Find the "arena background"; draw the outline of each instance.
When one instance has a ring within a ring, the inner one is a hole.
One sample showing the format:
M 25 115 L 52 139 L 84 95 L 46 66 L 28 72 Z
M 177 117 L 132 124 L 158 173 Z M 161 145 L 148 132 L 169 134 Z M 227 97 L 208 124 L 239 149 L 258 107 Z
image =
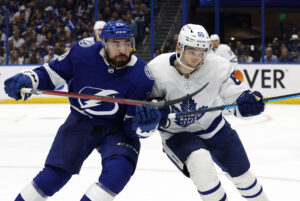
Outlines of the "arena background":
M 67 99 L 47 96 L 34 96 L 26 101 L 16 101 L 7 97 L 3 89 L 4 80 L 22 70 L 39 66 L 46 62 L 45 55 L 49 59 L 55 54 L 62 53 L 83 37 L 92 36 L 95 20 L 121 19 L 132 22 L 136 32 L 137 50 L 136 54 L 147 61 L 161 53 L 174 51 L 176 37 L 182 25 L 188 23 L 198 23 L 204 25 L 210 34 L 219 33 L 222 43 L 228 44 L 239 58 L 236 76 L 254 90 L 259 90 L 267 97 L 299 92 L 300 76 L 299 49 L 300 23 L 300 0 L 128 0 L 0 0 L 0 104 L 0 137 L 0 200 L 12 200 L 42 167 L 58 127 L 62 124 L 70 110 Z M 230 116 L 226 117 L 240 135 L 252 164 L 253 171 L 262 183 L 271 200 L 276 201 L 299 201 L 300 173 L 299 103 L 300 99 L 290 99 L 279 105 L 267 105 L 264 113 L 247 122 Z M 162 151 L 160 136 L 156 134 L 142 141 L 142 149 L 136 173 L 116 201 L 137 201 L 170 200 L 174 201 L 191 200 L 200 200 L 198 193 L 190 180 L 182 175 L 168 159 Z M 98 153 L 93 152 L 84 165 L 80 175 L 73 178 L 63 190 L 49 200 L 63 201 L 68 200 L 79 200 L 86 190 L 99 176 L 101 164 Z M 222 171 L 217 171 L 230 200 L 236 201 L 241 199 L 233 184 L 227 179 Z M 272 47 L 274 55 L 284 62 L 268 63 L 264 60 L 264 50 L 268 47 Z M 13 42 L 14 33 L 19 33 L 24 42 L 21 48 Z M 118 14 L 125 10 L 126 5 L 130 12 L 123 16 Z M 283 58 L 281 52 L 288 49 L 288 58 Z M 62 85 L 62 91 L 67 88 Z

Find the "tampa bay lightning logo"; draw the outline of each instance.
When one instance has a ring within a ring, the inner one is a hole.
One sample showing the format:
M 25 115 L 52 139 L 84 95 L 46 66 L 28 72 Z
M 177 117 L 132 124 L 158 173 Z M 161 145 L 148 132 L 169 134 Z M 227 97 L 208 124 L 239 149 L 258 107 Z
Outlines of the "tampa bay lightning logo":
M 200 113 L 202 114 L 193 114 L 185 116 L 177 117 L 175 119 L 175 123 L 180 126 L 182 127 L 186 127 L 192 124 L 196 121 L 203 117 L 204 113 Z M 183 112 L 192 111 L 197 110 L 196 105 L 197 107 L 197 103 L 191 98 L 187 99 L 189 100 L 183 101 L 180 105 L 180 109 L 174 105 L 171 106 L 172 112 L 178 113 Z M 199 108 L 198 109 L 198 110 L 207 108 L 209 106 L 203 106 Z
M 95 42 L 93 41 L 91 41 L 83 39 L 79 41 L 79 46 L 87 48 L 85 47 L 89 47 L 95 44 Z
M 86 99 L 78 99 L 81 109 L 82 109 L 87 113 L 93 115 L 101 116 L 104 115 L 111 115 L 115 114 L 118 110 L 120 106 L 116 103 L 104 102 L 105 101 Z M 110 90 L 98 88 L 88 87 L 84 87 L 78 92 L 84 94 L 88 94 L 102 96 L 111 96 L 120 93 L 114 90 Z

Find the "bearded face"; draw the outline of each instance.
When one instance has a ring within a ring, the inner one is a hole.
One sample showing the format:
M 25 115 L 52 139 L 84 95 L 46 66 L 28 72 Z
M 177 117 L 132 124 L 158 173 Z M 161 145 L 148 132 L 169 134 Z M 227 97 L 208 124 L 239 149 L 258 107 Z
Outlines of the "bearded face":
M 105 43 L 107 44 L 107 48 L 105 50 L 106 58 L 110 65 L 114 66 L 115 67 L 122 67 L 124 66 L 130 61 L 131 57 L 131 47 L 132 47 L 130 39 L 110 39 Z

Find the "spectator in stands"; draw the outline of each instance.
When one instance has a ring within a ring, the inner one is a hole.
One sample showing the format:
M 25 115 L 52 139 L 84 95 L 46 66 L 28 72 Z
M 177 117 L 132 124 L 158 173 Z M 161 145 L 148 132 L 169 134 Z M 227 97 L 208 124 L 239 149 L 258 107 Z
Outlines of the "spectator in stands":
M 0 43 L 3 43 L 4 46 L 4 42 L 6 41 L 6 36 L 0 28 Z M 1 45 L 0 44 L 0 46 L 1 46 Z
M 271 46 L 273 50 L 273 54 L 277 56 L 279 58 L 281 54 L 281 45 L 278 39 L 279 38 L 273 38 Z
M 75 28 L 75 32 L 77 40 L 83 39 L 82 38 L 83 31 L 84 33 L 86 30 L 83 25 L 82 20 L 80 18 L 77 20 L 77 24 Z
M 54 45 L 56 41 L 51 32 L 49 31 L 48 30 L 46 37 L 47 40 L 49 44 L 53 46 Z M 62 40 L 65 40 L 65 36 L 64 36 Z
M 281 51 L 281 55 L 279 59 L 279 62 L 287 63 L 288 62 L 293 62 L 293 58 L 292 57 L 289 53 L 287 48 L 282 48 Z
M 122 9 L 121 5 L 119 4 L 115 4 L 114 8 L 114 12 L 118 13 L 117 14 L 117 20 L 124 20 L 125 22 L 126 16 L 126 11 Z
M 66 34 L 65 39 L 64 43 L 65 41 L 65 47 L 67 47 L 71 48 L 72 46 L 73 39 L 72 38 L 71 31 L 67 31 Z
M 109 21 L 109 20 L 111 17 L 112 10 L 111 9 L 109 6 L 106 6 L 104 9 L 104 11 L 102 15 L 103 16 L 103 20 L 105 21 Z
M 167 39 L 167 40 L 163 47 L 162 53 L 174 52 L 176 50 L 172 48 L 174 47 L 173 46 L 172 43 L 173 43 L 172 39 L 168 38 L 170 39 Z
M 138 33 L 138 26 L 134 20 L 133 21 L 132 16 L 129 12 L 126 16 L 126 22 L 129 26 L 134 35 L 135 39 L 137 37 Z
M 26 56 L 28 55 L 27 52 L 26 53 L 23 47 L 21 47 L 16 51 L 18 51 L 20 64 L 24 64 Z
M 41 43 L 40 44 L 44 42 L 44 41 L 48 39 L 46 39 L 47 31 L 46 26 L 42 26 L 38 34 L 37 35 L 37 42 Z
M 253 62 L 253 58 L 254 57 L 250 56 L 250 49 L 247 45 L 243 50 L 243 52 L 239 59 L 239 62 L 249 63 Z
M 253 49 L 252 48 L 250 54 L 253 58 L 253 62 L 259 62 L 261 57 L 260 45 L 259 43 L 255 43 Z
M 134 8 L 133 13 L 132 11 L 133 20 L 137 23 L 138 27 L 138 33 L 137 42 L 143 41 L 142 40 L 144 36 L 144 32 L 145 26 L 144 28 L 145 22 L 145 18 L 144 13 L 141 8 L 140 6 L 135 5 Z
M 89 36 L 93 36 L 94 34 L 94 25 L 93 24 L 89 24 L 87 28 L 87 32 Z
M 88 12 L 88 5 L 86 1 L 80 1 L 80 4 L 77 9 L 76 16 L 79 20 L 82 16 L 84 14 L 82 13 Z
M 0 65 L 6 64 L 5 53 L 4 47 L 0 46 Z
M 293 34 L 290 39 L 291 43 L 288 46 L 288 50 L 290 54 L 293 58 L 294 61 L 300 60 L 299 59 L 300 44 L 299 43 L 300 39 L 297 34 Z
M 60 17 L 60 20 L 64 22 L 65 21 L 67 20 L 67 9 L 64 7 L 62 7 L 60 11 L 62 11 L 58 14 L 60 14 L 59 19 Z
M 59 47 L 60 47 L 62 53 L 65 53 L 66 49 L 64 41 L 60 41 L 59 43 Z
M 136 6 L 140 8 L 142 12 L 145 12 L 147 8 L 146 4 L 145 4 L 140 0 L 135 0 L 134 3 L 135 1 L 135 6 Z
M 240 56 L 243 54 L 244 45 L 241 41 L 237 40 L 239 41 L 236 41 L 236 47 L 234 51 L 234 52 L 236 55 L 239 61 Z
M 22 64 L 22 62 L 20 58 L 19 59 L 19 54 L 17 50 L 15 50 L 17 49 L 13 50 L 12 56 L 11 54 L 9 58 L 9 63 L 12 64 Z
M 273 55 L 273 51 L 271 47 L 267 47 L 265 51 L 264 62 L 267 63 L 277 63 L 278 61 L 278 59 L 276 55 Z M 262 60 L 261 61 L 262 63 Z
M 25 41 L 23 46 L 25 51 L 26 52 L 30 52 L 31 51 L 33 47 L 33 43 L 31 41 L 31 36 L 30 35 L 26 35 L 24 39 L 24 41 Z
M 58 30 L 56 34 L 58 40 L 64 40 L 65 38 L 65 33 L 66 33 L 64 24 L 62 22 L 60 23 L 59 24 Z
M 12 37 L 8 40 L 12 40 L 13 42 L 13 48 L 17 48 L 21 47 L 24 43 L 25 42 L 23 38 L 20 37 L 20 32 L 21 31 L 17 30 L 13 33 L 13 37 Z
M 88 38 L 89 36 L 87 32 L 86 31 L 82 33 L 82 37 L 80 38 Z
M 176 49 L 176 45 L 178 41 L 178 34 L 174 34 L 173 39 L 173 41 L 170 41 L 170 43 L 169 50 L 165 49 L 164 50 L 163 52 L 167 52 L 165 51 L 170 52 L 174 52 Z
M 22 37 L 26 38 L 24 37 L 28 36 L 32 35 L 33 31 L 33 27 L 29 26 L 27 26 L 25 31 L 23 33 L 22 31 L 21 37 Z
M 74 31 L 77 24 L 77 23 L 74 19 L 73 21 L 73 17 L 72 14 L 68 14 L 67 17 L 66 21 L 65 22 L 66 26 L 69 30 L 73 32 Z
M 19 16 L 20 20 L 20 28 L 22 31 L 20 32 L 22 32 L 26 29 L 27 25 L 27 21 L 25 15 L 25 11 L 24 10 L 20 12 L 20 18 Z
M 55 54 L 54 51 L 53 47 L 51 46 L 49 46 L 48 50 L 48 54 L 44 56 L 44 63 L 48 63 L 52 60 L 56 60 L 54 59 L 58 58 L 59 55 Z
M 132 12 L 131 1 L 129 0 L 124 0 L 122 3 L 122 10 L 126 13 L 131 13 Z
M 52 13 L 53 9 L 51 6 L 49 6 L 45 8 L 45 10 L 44 23 L 47 24 L 50 22 L 53 16 L 53 11 Z
M 154 51 L 154 57 L 156 57 L 162 53 L 160 48 L 155 48 Z
M 59 42 L 56 42 L 53 49 L 54 53 L 54 54 L 61 55 L 64 53 L 61 49 L 60 46 Z
M 40 56 L 36 51 L 37 50 L 33 50 L 33 51 L 29 53 L 29 57 L 27 59 L 26 57 L 25 64 L 43 64 L 43 60 Z

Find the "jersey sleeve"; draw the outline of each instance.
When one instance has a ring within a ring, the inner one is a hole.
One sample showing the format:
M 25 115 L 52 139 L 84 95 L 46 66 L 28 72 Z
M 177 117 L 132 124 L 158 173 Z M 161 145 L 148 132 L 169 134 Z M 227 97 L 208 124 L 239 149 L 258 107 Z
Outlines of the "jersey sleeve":
M 233 104 L 236 100 L 244 91 L 248 90 L 248 88 L 239 80 L 235 77 L 235 71 L 233 67 L 229 63 L 227 64 L 226 65 L 226 70 L 225 70 L 223 82 L 220 89 L 220 96 L 225 104 Z
M 72 62 L 75 57 L 76 46 L 75 46 L 71 48 L 71 49 L 60 56 L 57 59 L 43 65 L 33 70 L 37 75 L 39 79 L 39 81 L 37 87 L 39 89 L 52 89 L 50 90 L 56 89 L 66 84 L 71 80 L 73 76 L 72 67 Z

